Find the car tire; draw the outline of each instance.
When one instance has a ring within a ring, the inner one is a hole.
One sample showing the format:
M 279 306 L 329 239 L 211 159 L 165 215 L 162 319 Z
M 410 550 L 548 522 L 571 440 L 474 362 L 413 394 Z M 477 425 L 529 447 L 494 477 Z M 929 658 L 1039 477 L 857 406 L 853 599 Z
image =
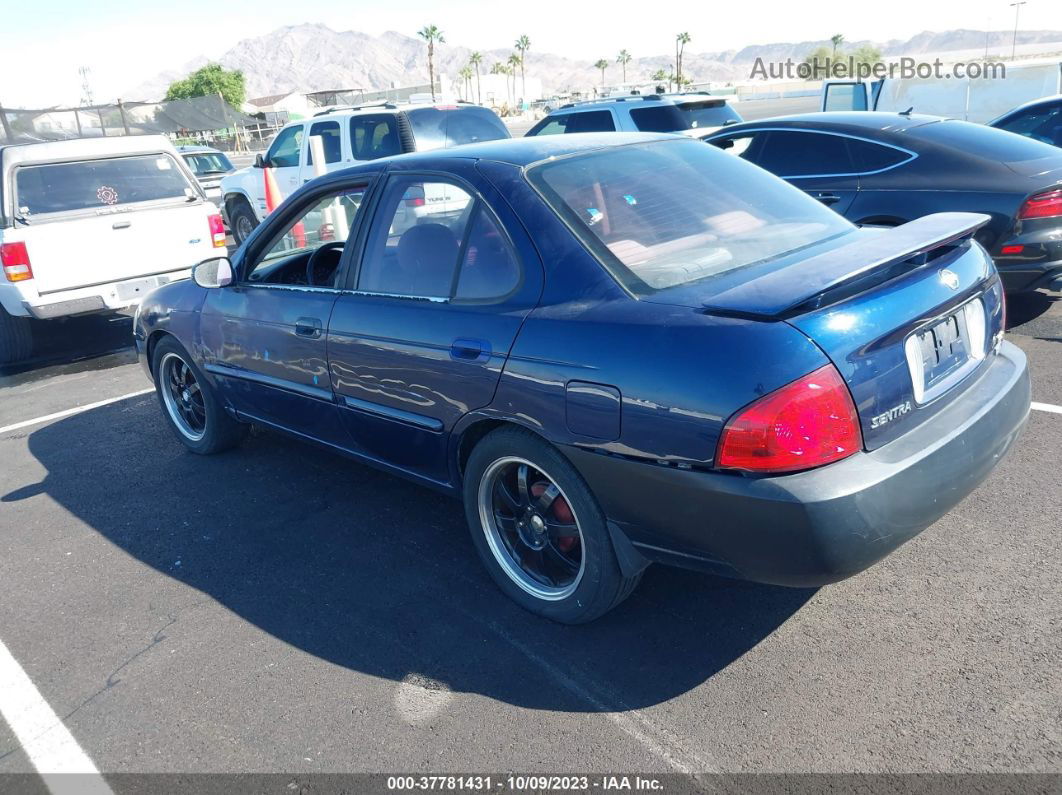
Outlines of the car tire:
M 513 427 L 494 430 L 475 446 L 466 465 L 463 492 L 466 513 L 474 545 L 497 586 L 525 609 L 559 623 L 576 624 L 592 621 L 615 607 L 632 592 L 642 575 L 625 576 L 619 565 L 603 511 L 579 472 L 557 449 L 529 431 Z
M 31 318 L 11 315 L 0 305 L 0 365 L 14 364 L 25 360 L 31 355 L 33 348 L 32 323 Z
M 176 437 L 193 453 L 207 455 L 223 452 L 239 444 L 247 434 L 248 426 L 235 420 L 226 412 L 222 402 L 184 348 L 172 337 L 167 336 L 156 344 L 152 357 L 152 367 L 157 395 L 165 417 Z
M 259 223 L 247 199 L 239 198 L 231 201 L 231 210 L 229 214 L 229 223 L 232 236 L 237 245 L 242 245 L 250 235 Z

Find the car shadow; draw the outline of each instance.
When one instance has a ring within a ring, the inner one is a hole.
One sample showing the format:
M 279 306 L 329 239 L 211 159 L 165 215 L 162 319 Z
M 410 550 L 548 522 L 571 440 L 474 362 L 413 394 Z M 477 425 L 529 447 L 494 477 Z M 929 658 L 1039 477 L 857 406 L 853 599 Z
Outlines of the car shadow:
M 1008 331 L 1033 323 L 1050 311 L 1060 300 L 1056 294 L 1050 294 L 1043 291 L 1032 291 L 1007 295 L 1006 300 L 1007 319 L 1006 327 Z M 1036 337 L 1035 329 L 1030 329 L 1031 334 Z
M 64 374 L 100 369 L 135 360 L 132 331 L 132 317 L 128 314 L 97 315 L 99 314 L 48 321 L 33 321 L 33 353 L 30 358 L 17 364 L 0 366 L 0 385 L 8 385 L 34 379 L 38 373 L 45 371 L 50 375 L 59 373 Z
M 621 711 L 658 704 L 698 686 L 758 644 L 805 604 L 816 591 L 747 584 L 659 566 L 651 567 L 633 596 L 601 620 L 578 627 L 559 626 L 523 611 L 498 591 L 475 555 L 459 502 L 278 434 L 255 431 L 241 448 L 221 456 L 201 457 L 185 452 L 166 428 L 152 396 L 86 412 L 39 429 L 28 437 L 30 451 L 48 472 L 42 480 L 0 496 L 6 504 L 44 493 L 116 546 L 152 568 L 206 594 L 253 625 L 308 654 L 372 676 L 479 694 L 525 708 L 571 711 Z

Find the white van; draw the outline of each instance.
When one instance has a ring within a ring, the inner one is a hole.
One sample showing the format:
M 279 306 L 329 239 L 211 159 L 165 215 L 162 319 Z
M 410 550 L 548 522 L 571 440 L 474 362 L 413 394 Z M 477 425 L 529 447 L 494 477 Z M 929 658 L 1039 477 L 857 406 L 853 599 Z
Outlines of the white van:
M 0 257 L 3 273 L 0 279 L 0 364 L 9 364 L 29 357 L 32 352 L 33 319 L 50 320 L 67 316 L 118 310 L 138 304 L 144 294 L 162 283 L 189 277 L 191 267 L 226 245 L 223 221 L 169 141 L 163 136 L 126 136 L 0 146 Z
M 1062 63 L 1056 61 L 1018 65 L 1006 64 L 1006 78 L 886 78 L 879 80 L 825 80 L 822 88 L 820 110 L 825 111 L 868 111 L 901 112 L 913 107 L 913 112 L 959 119 L 979 123 L 987 123 L 1023 103 L 1062 92 Z

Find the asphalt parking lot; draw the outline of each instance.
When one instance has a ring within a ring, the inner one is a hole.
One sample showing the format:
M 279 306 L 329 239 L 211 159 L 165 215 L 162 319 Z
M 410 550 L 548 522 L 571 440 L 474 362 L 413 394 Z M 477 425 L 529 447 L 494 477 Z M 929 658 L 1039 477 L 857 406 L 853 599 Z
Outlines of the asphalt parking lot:
M 257 431 L 241 449 L 210 459 L 187 454 L 173 438 L 129 348 L 130 319 L 82 318 L 54 327 L 37 360 L 0 375 L 0 642 L 59 721 L 38 725 L 37 746 L 73 742 L 102 774 L 160 772 L 522 771 L 1062 772 L 1062 490 L 1059 486 L 1062 414 L 1036 409 L 1019 444 L 984 485 L 932 528 L 862 575 L 818 591 L 766 587 L 654 566 L 630 600 L 591 626 L 561 627 L 525 614 L 496 590 L 474 555 L 460 506 L 426 490 L 271 433 Z M 1033 400 L 1062 406 L 1062 299 L 1039 293 L 1010 302 L 1010 339 L 1027 351 L 1033 370 Z M 31 753 L 4 715 L 0 722 L 0 773 L 32 773 Z M 12 686 L 9 667 L 0 660 L 0 690 Z M 132 394 L 77 414 L 62 411 Z

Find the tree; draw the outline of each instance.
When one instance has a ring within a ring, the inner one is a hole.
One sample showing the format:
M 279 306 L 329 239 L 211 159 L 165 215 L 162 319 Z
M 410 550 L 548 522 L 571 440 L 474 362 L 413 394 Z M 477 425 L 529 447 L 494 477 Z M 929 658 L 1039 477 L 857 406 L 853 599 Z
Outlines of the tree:
M 509 72 L 512 76 L 512 87 L 513 105 L 517 105 L 517 98 L 516 79 L 518 67 L 522 74 L 523 62 L 520 56 L 513 52 L 509 57 L 507 63 L 509 68 Z
M 834 54 L 826 46 L 820 46 L 807 55 L 802 62 L 810 67 L 808 79 L 812 80 L 821 79 L 828 76 L 828 72 L 826 62 L 834 58 Z
M 466 65 L 460 69 L 458 73 L 462 80 L 462 92 L 463 98 L 468 98 L 471 94 L 471 86 L 473 73 L 472 66 Z
M 434 66 L 433 60 L 434 54 L 434 45 L 437 43 L 446 43 L 443 34 L 435 25 L 428 25 L 418 31 L 418 35 L 427 42 L 428 52 L 429 77 L 431 88 L 431 94 L 433 102 L 437 99 L 435 95 Z
M 835 60 L 836 58 L 839 47 L 844 43 L 844 36 L 841 34 L 834 34 L 830 39 L 832 46 L 832 56 Z
M 474 67 L 476 79 L 477 97 L 477 103 L 482 105 L 482 97 L 480 83 L 480 65 L 483 59 L 482 53 L 478 51 L 473 51 L 469 57 L 469 65 Z
M 505 82 L 507 94 L 506 100 L 506 104 L 509 104 L 510 100 L 508 95 L 509 91 L 509 82 L 507 77 L 510 73 L 510 68 L 503 63 L 499 62 L 494 64 L 491 69 L 491 74 L 496 74 L 505 75 Z
M 856 65 L 865 64 L 869 66 L 881 62 L 882 56 L 881 51 L 870 45 L 862 45 L 850 53 L 850 57 L 852 57 Z
M 520 61 L 519 65 L 520 69 L 522 100 L 527 101 L 525 76 L 524 71 L 524 66 L 526 59 L 526 54 L 531 45 L 530 38 L 526 35 L 521 35 L 514 44 L 519 53 Z
M 670 91 L 671 76 L 663 69 L 659 69 L 651 75 L 651 80 L 658 82 L 667 82 Z
M 676 82 L 680 82 L 682 77 L 682 64 L 685 45 L 691 41 L 691 35 L 685 31 L 676 35 L 676 64 L 675 73 Z
M 604 87 L 605 81 L 605 71 L 609 65 L 608 59 L 599 59 L 593 66 L 601 71 L 601 79 L 602 87 Z
M 240 70 L 227 71 L 220 64 L 212 63 L 202 67 L 183 79 L 171 82 L 164 99 L 168 101 L 220 94 L 226 103 L 236 108 L 240 108 L 246 99 L 245 78 Z
M 617 58 L 617 63 L 621 64 L 622 70 L 622 82 L 626 85 L 626 70 L 627 64 L 631 62 L 632 58 L 631 54 L 626 49 L 622 49 Z

